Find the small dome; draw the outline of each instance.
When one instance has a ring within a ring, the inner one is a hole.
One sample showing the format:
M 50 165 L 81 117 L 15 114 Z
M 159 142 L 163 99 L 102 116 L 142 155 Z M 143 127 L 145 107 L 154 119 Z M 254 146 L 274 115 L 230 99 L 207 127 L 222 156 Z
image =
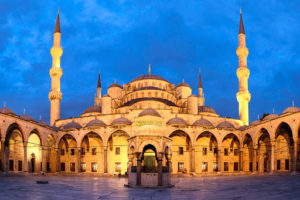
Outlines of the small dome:
M 205 112 L 212 113 L 216 114 L 215 110 L 212 108 L 208 106 L 202 105 L 204 106 L 199 106 L 198 108 L 198 112 Z
M 35 121 L 31 116 L 24 114 L 19 117 L 22 119 L 28 121 Z
M 285 109 L 282 114 L 291 113 L 300 112 L 300 108 L 298 107 L 289 107 Z
M 182 125 L 187 126 L 188 125 L 186 121 L 185 120 L 181 118 L 176 117 L 171 119 L 166 123 L 169 125 Z
M 92 106 L 91 106 L 87 108 L 84 112 L 84 114 L 89 113 L 91 113 L 96 112 L 101 113 L 101 107 L 96 105 Z
M 49 125 L 45 122 L 40 120 L 38 123 L 39 125 L 43 126 L 47 126 Z
M 64 129 L 79 129 L 83 127 L 78 123 L 73 121 L 63 126 Z
M 184 83 L 180 83 L 175 87 L 183 87 L 181 86 L 186 87 L 190 87 L 188 84 L 183 82 Z
M 244 125 L 238 128 L 238 129 L 242 131 L 246 129 L 247 127 L 248 126 Z
M 60 128 L 55 126 L 51 126 L 51 128 L 55 131 L 59 131 L 60 129 Z
M 215 127 L 220 128 L 235 128 L 233 124 L 227 121 L 224 121 L 220 123 Z
M 188 97 L 197 97 L 197 96 L 193 94 Z
M 16 115 L 11 109 L 4 107 L 5 108 L 0 108 L 0 113 L 7 114 L 11 114 Z
M 209 120 L 205 119 L 198 119 L 200 120 L 196 120 L 193 124 L 192 126 L 200 126 L 211 127 L 215 127 L 213 125 Z
M 87 123 L 86 127 L 96 126 L 105 127 L 106 125 L 103 121 L 96 119 L 94 120 L 93 120 Z
M 122 89 L 121 85 L 117 84 L 118 83 L 114 83 L 110 85 L 109 88 L 116 87 L 118 87 Z
M 267 116 L 262 119 L 264 120 L 271 120 L 276 118 L 279 116 L 276 114 L 269 114 L 271 115 L 267 115 Z
M 132 123 L 129 119 L 121 117 L 122 118 L 118 118 L 114 120 L 113 121 L 111 124 L 112 125 L 131 125 Z
M 161 117 L 161 116 L 156 110 L 149 108 L 144 110 L 140 113 L 139 113 L 138 117 L 146 116 L 149 115 L 150 116 L 154 116 Z
M 260 124 L 262 122 L 260 120 L 256 120 L 250 123 L 252 124 L 249 124 L 254 126 Z

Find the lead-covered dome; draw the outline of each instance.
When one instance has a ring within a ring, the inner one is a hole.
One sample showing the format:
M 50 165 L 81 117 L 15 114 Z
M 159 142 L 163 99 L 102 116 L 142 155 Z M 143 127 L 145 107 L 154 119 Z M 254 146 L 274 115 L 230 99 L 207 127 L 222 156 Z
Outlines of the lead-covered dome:
M 300 108 L 298 107 L 296 107 L 292 106 L 294 107 L 289 107 L 284 110 L 282 114 L 291 113 L 300 112 Z
M 109 88 L 117 87 L 122 89 L 122 86 L 117 83 L 114 83 L 110 85 Z
M 50 126 L 44 121 L 41 120 L 37 123 L 41 126 Z
M 250 123 L 252 124 L 249 124 L 254 126 L 260 124 L 262 122 L 260 120 L 256 120 Z
M 198 108 L 198 112 L 201 112 L 199 113 L 204 112 L 212 113 L 216 114 L 215 110 L 212 108 L 208 106 L 204 105 L 203 106 L 199 106 Z
M 10 114 L 17 115 L 14 113 L 15 112 L 10 109 L 5 107 L 4 108 L 0 108 L 0 113 L 6 114 Z
M 101 113 L 101 107 L 97 105 L 93 105 L 95 106 L 91 106 L 87 108 L 84 112 L 84 114 L 89 113 L 91 113 L 96 112 Z
M 208 120 L 206 119 L 199 119 L 195 121 L 192 125 L 193 126 L 199 126 L 210 127 L 214 127 L 212 123 Z
M 130 82 L 132 82 L 142 80 L 151 79 L 156 80 L 160 80 L 168 82 L 168 81 L 160 76 L 156 75 L 148 74 L 144 75 L 142 75 L 137 77 Z
M 269 114 L 271 115 L 267 115 L 267 116 L 262 119 L 264 120 L 270 120 L 278 118 L 278 115 L 276 114 Z
M 181 86 L 186 87 L 190 87 L 189 84 L 182 82 L 183 83 L 179 83 L 176 87 L 183 87 Z
M 245 130 L 247 127 L 247 125 L 242 125 L 244 126 L 241 126 L 237 129 L 242 131 Z
M 131 125 L 132 123 L 129 119 L 122 117 L 120 118 L 118 118 L 114 120 L 113 121 L 111 124 L 112 125 Z
M 184 119 L 177 117 L 171 119 L 166 123 L 169 125 L 182 125 L 187 126 L 188 125 L 186 121 Z
M 144 110 L 140 113 L 139 113 L 138 117 L 146 116 L 149 115 L 147 116 L 152 116 L 161 117 L 161 116 L 156 110 L 149 108 Z
M 24 114 L 19 117 L 22 119 L 28 121 L 35 121 L 31 116 Z
M 63 126 L 64 129 L 79 129 L 83 127 L 78 123 L 73 121 Z
M 94 126 L 105 127 L 106 125 L 102 120 L 94 119 L 96 120 L 92 120 L 86 124 L 86 127 L 90 127 Z
M 227 121 L 224 121 L 220 123 L 215 127 L 220 128 L 235 128 L 233 124 Z

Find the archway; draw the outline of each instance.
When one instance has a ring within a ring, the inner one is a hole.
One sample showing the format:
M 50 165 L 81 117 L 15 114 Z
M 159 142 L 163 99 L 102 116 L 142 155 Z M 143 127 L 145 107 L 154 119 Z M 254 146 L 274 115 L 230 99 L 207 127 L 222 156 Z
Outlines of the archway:
M 56 172 L 56 153 L 56 143 L 55 139 L 52 135 L 48 135 L 47 138 L 45 146 L 45 153 L 46 167 L 46 171 L 49 172 L 53 173 Z
M 104 169 L 103 165 L 104 161 L 103 146 L 103 141 L 102 139 L 97 133 L 93 132 L 89 132 L 89 133 L 85 135 L 81 143 L 81 157 L 82 155 L 81 162 L 81 172 L 104 173 Z
M 270 172 L 271 170 L 271 143 L 270 136 L 267 130 L 263 128 L 262 128 L 259 133 L 259 136 L 257 144 L 258 144 L 257 157 L 257 164 L 256 168 L 258 172 Z
M 4 168 L 6 171 L 17 172 L 26 171 L 24 161 L 24 143 L 23 134 L 18 124 L 14 123 L 15 124 L 10 125 L 7 131 L 5 139 L 5 143 L 4 147 L 5 153 L 5 161 Z
M 228 134 L 223 138 L 221 150 L 223 161 L 220 167 L 221 167 L 222 170 L 220 171 L 227 172 L 238 172 L 240 169 L 240 164 L 241 166 L 240 159 L 240 143 L 236 135 L 232 133 Z
M 58 147 L 60 152 L 60 171 L 63 172 L 76 172 L 76 168 L 78 172 L 78 162 L 77 164 L 78 158 L 78 152 L 76 139 L 71 135 L 70 134 L 66 134 L 60 139 Z
M 157 165 L 158 161 L 157 157 L 157 153 L 156 149 L 153 145 L 149 144 L 143 148 L 142 157 L 142 172 L 147 173 L 156 173 L 157 171 Z
M 115 132 L 109 137 L 108 142 L 108 147 L 107 151 L 108 157 L 108 173 L 123 174 L 127 173 L 128 163 L 128 141 L 129 135 L 125 132 L 120 130 Z
M 296 162 L 297 161 L 293 161 L 294 143 L 293 138 L 292 131 L 290 127 L 287 123 L 282 122 L 278 127 L 275 134 L 275 149 L 274 153 L 275 159 L 274 157 L 275 165 L 275 170 L 278 171 L 291 171 L 292 169 L 292 162 Z
M 27 159 L 29 159 L 25 162 L 28 162 L 28 171 L 31 173 L 36 173 L 41 171 L 42 166 L 42 157 L 41 144 L 41 140 L 37 132 L 34 131 L 33 133 L 32 131 L 28 138 L 27 151 Z
M 190 161 L 191 161 L 190 157 L 191 151 L 191 140 L 188 134 L 185 132 L 181 130 L 177 130 L 172 133 L 168 136 L 172 139 L 172 153 L 173 151 L 171 162 L 172 160 L 173 165 L 172 172 L 175 173 L 186 173 L 190 172 L 191 165 Z
M 252 172 L 254 168 L 253 159 L 253 141 L 251 136 L 247 133 L 244 138 L 243 145 L 243 162 L 242 160 L 243 171 L 250 172 Z
M 198 136 L 196 140 L 195 149 L 195 156 L 197 161 L 195 165 L 196 169 L 196 173 L 211 172 L 217 172 L 218 170 L 217 163 L 217 159 L 218 145 L 216 137 L 211 132 L 205 131 Z

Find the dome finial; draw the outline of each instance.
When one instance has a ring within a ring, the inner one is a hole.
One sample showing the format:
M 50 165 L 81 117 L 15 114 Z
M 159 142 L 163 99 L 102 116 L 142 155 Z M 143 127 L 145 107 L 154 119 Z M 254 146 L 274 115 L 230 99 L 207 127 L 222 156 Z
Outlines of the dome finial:
M 259 121 L 259 115 L 257 116 L 258 118 Z
M 27 114 L 26 113 L 26 109 L 24 107 L 23 115 Z
M 292 102 L 292 107 L 295 107 L 294 103 L 294 99 Z
M 6 101 L 4 101 L 4 108 L 6 108 Z
M 240 7 L 240 14 L 242 14 L 242 9 Z
M 150 76 L 151 73 L 151 65 L 149 63 L 148 72 Z
M 182 83 L 184 83 L 184 77 L 182 80 Z
M 273 114 L 275 114 L 275 111 L 273 106 Z
M 42 117 L 41 114 L 39 120 L 42 121 Z

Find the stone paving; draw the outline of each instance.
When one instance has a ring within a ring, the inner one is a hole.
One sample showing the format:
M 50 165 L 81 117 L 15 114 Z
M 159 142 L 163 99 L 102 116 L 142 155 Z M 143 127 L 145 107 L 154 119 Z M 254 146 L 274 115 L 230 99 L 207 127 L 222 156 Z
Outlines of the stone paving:
M 226 199 L 232 199 L 236 200 L 245 199 L 300 199 L 300 176 L 283 175 L 279 176 L 262 175 L 251 175 L 247 176 L 227 176 L 205 177 L 173 177 L 174 188 L 157 190 L 149 189 L 139 189 L 125 188 L 124 185 L 127 181 L 127 178 L 107 177 L 59 176 L 28 176 L 0 177 L 0 199 L 7 200 L 5 199 L 15 200 L 24 199 L 37 200 L 48 200 L 61 199 L 65 200 L 74 199 L 81 199 L 85 200 L 94 199 L 99 199 L 103 200 L 110 199 L 142 199 L 146 200 L 155 199 L 165 200 L 170 199 Z M 50 184 L 36 184 L 36 180 L 48 180 Z

